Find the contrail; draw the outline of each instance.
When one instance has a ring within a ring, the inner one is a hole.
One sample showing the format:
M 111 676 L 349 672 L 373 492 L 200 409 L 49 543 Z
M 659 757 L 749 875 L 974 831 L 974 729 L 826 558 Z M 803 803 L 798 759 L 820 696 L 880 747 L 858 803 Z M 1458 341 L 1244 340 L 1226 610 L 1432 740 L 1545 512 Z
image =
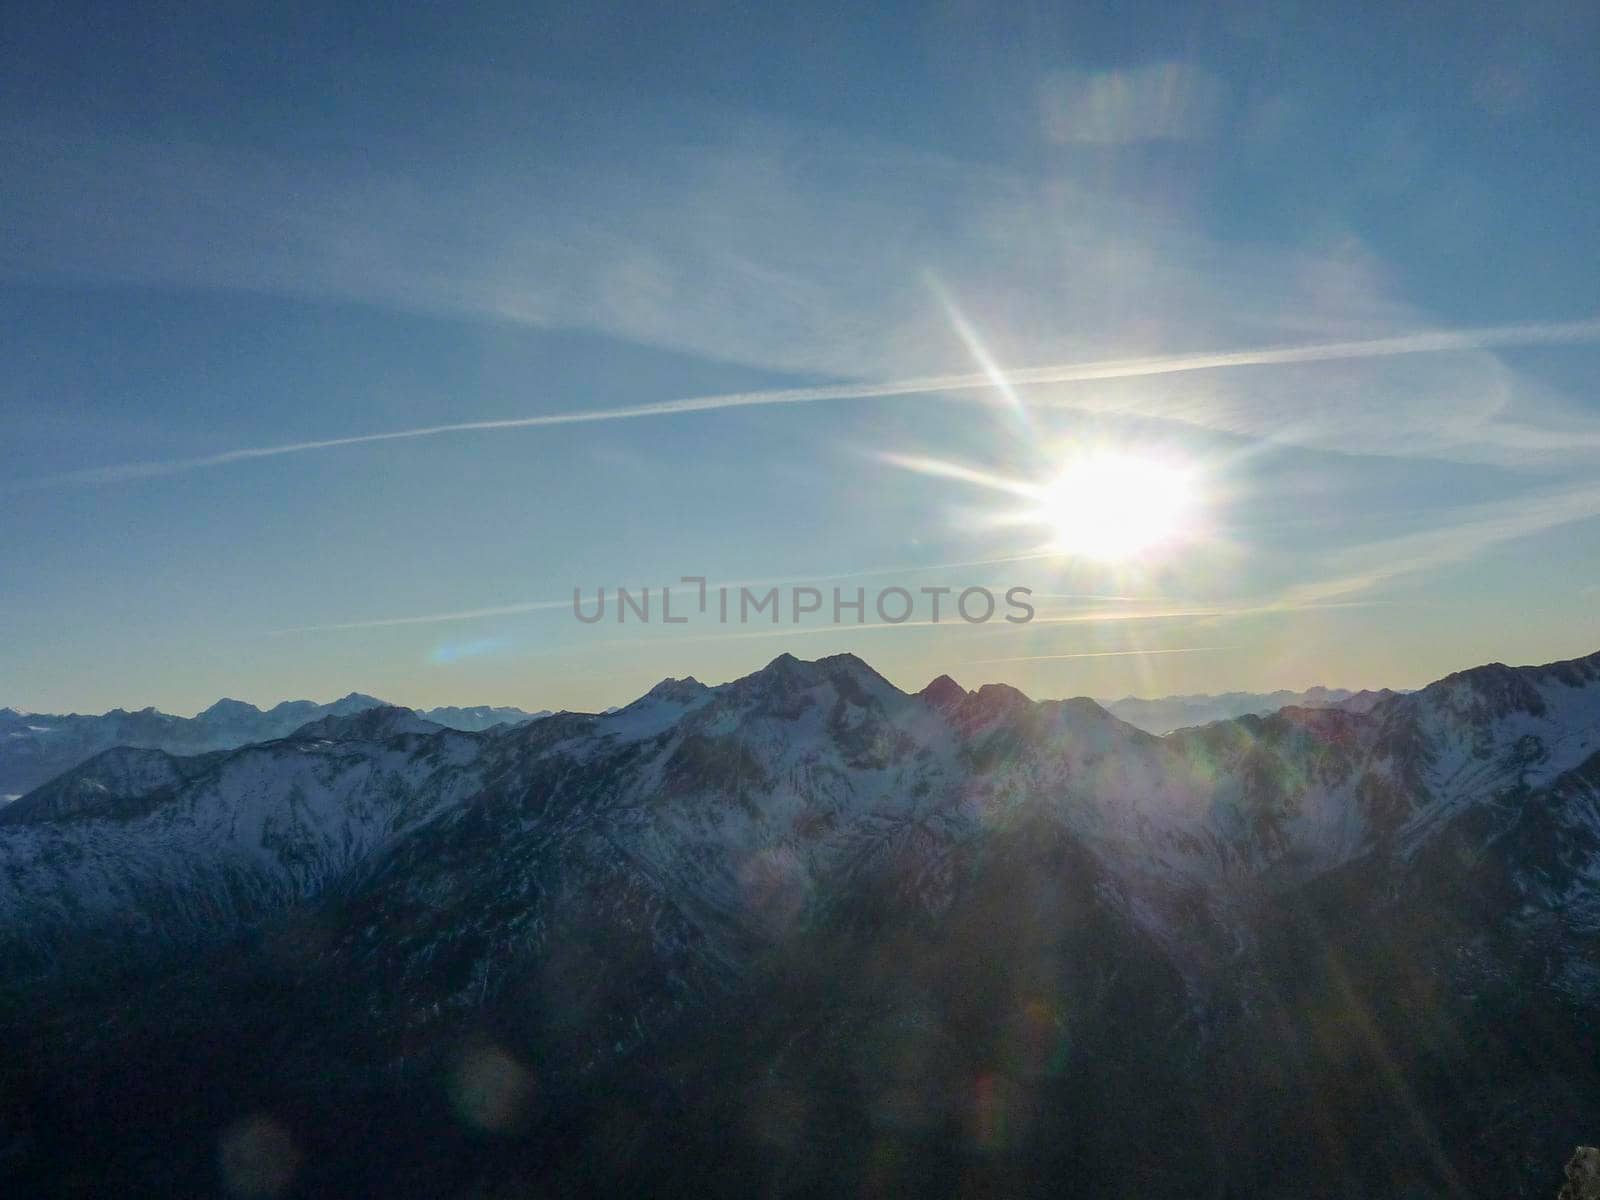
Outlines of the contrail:
M 267 446 L 242 448 L 200 457 L 109 465 L 20 481 L 7 491 L 76 484 L 114 483 L 251 460 L 373 443 L 464 433 L 626 420 L 744 407 L 961 392 L 994 388 L 997 380 L 988 372 L 926 376 L 907 379 L 716 394 L 606 409 L 570 411 L 515 418 L 461 422 Z M 1239 367 L 1289 364 L 1519 346 L 1565 344 L 1600 340 L 1600 317 L 1568 322 L 1513 324 L 1461 330 L 1425 332 L 1381 338 L 1020 368 L 1005 373 L 1010 385 L 1053 384 L 1140 377 Z
M 536 601 L 513 604 L 417 615 L 370 619 L 284 628 L 266 631 L 261 636 L 280 636 L 285 635 L 464 621 L 496 616 L 512 615 L 565 607 L 568 601 Z

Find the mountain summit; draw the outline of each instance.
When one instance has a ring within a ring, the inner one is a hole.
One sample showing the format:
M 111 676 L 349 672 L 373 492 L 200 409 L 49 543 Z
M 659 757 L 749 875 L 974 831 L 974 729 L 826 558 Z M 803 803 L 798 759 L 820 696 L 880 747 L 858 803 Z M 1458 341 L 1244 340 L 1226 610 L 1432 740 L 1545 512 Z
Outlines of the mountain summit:
M 887 1170 L 900 1194 L 935 1194 L 956 1160 L 991 1182 L 1085 1180 L 1156 1194 L 1327 1194 L 1305 1180 L 1336 1179 L 1367 1194 L 1526 1194 L 1536 1183 L 1506 1145 L 1570 1146 L 1599 1115 L 1600 1061 L 1585 1053 L 1600 1005 L 1600 656 L 1533 668 L 1481 667 L 1359 710 L 1294 707 L 1152 737 L 1086 699 L 1037 702 L 1003 684 L 966 691 L 945 676 L 909 696 L 850 654 L 807 662 L 787 655 L 723 686 L 667 679 L 626 708 L 463 733 L 389 706 L 321 716 L 292 736 L 192 757 L 124 747 L 94 757 L 0 812 L 0 963 L 10 984 L 0 1034 L 30 1051 L 17 1076 L 37 1115 L 22 1160 L 46 1174 L 87 1147 L 135 1191 L 160 1161 L 169 1194 L 205 1192 L 215 1156 L 188 1131 L 270 1111 L 301 1147 L 312 1192 L 417 1195 L 533 1181 L 549 1190 L 685 1196 L 768 1190 L 838 1195 Z
M 947 709 L 959 704 L 967 698 L 967 692 L 948 675 L 939 675 L 918 693 L 919 697 L 936 708 Z

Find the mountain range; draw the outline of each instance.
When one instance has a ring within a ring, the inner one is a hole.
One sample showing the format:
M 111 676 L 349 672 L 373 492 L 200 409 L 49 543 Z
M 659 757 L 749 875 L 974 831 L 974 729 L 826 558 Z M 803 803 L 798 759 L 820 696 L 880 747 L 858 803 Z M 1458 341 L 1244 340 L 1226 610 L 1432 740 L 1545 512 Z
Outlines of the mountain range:
M 355 692 L 326 705 L 306 700 L 284 701 L 265 711 L 240 700 L 223 698 L 190 719 L 147 708 L 131 712 L 119 708 L 100 715 L 50 715 L 0 708 L 0 798 L 18 796 L 105 750 L 120 746 L 163 750 L 175 754 L 198 754 L 283 737 L 310 721 L 329 716 L 343 716 L 386 705 L 383 700 Z M 501 724 L 513 724 L 547 715 L 508 707 L 475 706 L 414 710 L 423 718 L 450 728 L 479 731 Z
M 1340 708 L 1348 711 L 1365 712 L 1393 693 L 1389 689 L 1356 691 L 1315 687 L 1302 691 L 1279 690 L 1268 693 L 1233 692 L 1216 694 L 1179 695 L 1150 699 L 1129 696 L 1105 703 L 1106 709 L 1120 719 L 1151 733 L 1162 735 L 1176 730 L 1247 715 L 1266 715 L 1287 707 L 1310 708 Z
M 325 705 L 306 700 L 284 701 L 267 710 L 226 697 L 189 719 L 147 708 L 131 712 L 119 708 L 97 715 L 31 713 L 0 707 L 0 803 L 12 799 L 107 749 L 118 746 L 157 749 L 180 755 L 228 749 L 285 736 L 312 720 L 388 706 L 385 701 L 355 692 Z M 1316 687 L 1303 692 L 1231 693 L 1143 699 L 1131 696 L 1105 704 L 1108 711 L 1129 723 L 1154 734 L 1249 714 L 1264 715 L 1285 707 L 1340 707 L 1363 711 L 1390 693 Z M 427 721 L 458 730 L 481 731 L 503 724 L 516 724 L 550 715 L 549 710 L 533 712 L 506 706 L 446 707 L 412 710 Z
M 0 1168 L 25 1195 L 797 1195 L 1551 1196 L 1571 1147 L 1600 1125 L 1600 655 L 1536 667 L 1477 666 L 1410 693 L 1246 716 L 1154 737 L 1087 699 L 1037 702 L 1002 684 L 967 690 L 946 676 L 907 695 L 850 654 L 805 663 L 788 655 L 731 684 L 668 679 L 626 708 L 463 731 L 392 706 L 345 705 L 266 741 L 193 755 L 123 745 L 90 758 L 0 809 L 0 1037 L 15 1053 L 0 1076 Z

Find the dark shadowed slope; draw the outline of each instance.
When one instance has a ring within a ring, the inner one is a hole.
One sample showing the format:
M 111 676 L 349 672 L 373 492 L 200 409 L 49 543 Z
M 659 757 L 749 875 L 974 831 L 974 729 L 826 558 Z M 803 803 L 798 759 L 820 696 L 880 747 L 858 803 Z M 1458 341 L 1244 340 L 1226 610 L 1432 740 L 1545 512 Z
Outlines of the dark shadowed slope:
M 204 1195 L 220 1186 L 218 1148 L 252 1136 L 296 1166 L 286 1195 L 496 1194 L 518 1188 L 629 1194 L 1552 1195 L 1568 1150 L 1600 1117 L 1594 1018 L 1600 1015 L 1600 656 L 1539 668 L 1480 667 L 1360 711 L 1293 708 L 1153 738 L 1086 700 L 1038 703 L 1004 686 L 967 691 L 946 678 L 907 696 L 848 654 L 806 663 L 788 656 L 720 688 L 674 679 L 611 715 L 563 715 L 485 734 L 440 730 L 392 708 L 317 723 L 281 740 L 193 759 L 116 750 L 19 801 L 0 820 L 0 944 L 6 957 L 5 1041 L 26 1049 L 5 1075 L 6 1169 L 47 1192 L 78 1171 L 86 1189 Z

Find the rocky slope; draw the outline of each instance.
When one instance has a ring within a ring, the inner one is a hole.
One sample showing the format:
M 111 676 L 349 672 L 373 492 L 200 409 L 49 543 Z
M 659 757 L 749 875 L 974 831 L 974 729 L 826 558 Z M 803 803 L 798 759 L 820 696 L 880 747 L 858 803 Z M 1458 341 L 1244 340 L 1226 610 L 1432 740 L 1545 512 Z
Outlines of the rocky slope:
M 967 691 L 946 677 L 909 696 L 848 655 L 807 663 L 788 656 L 720 688 L 669 679 L 627 708 L 472 733 L 444 730 L 396 708 L 321 719 L 278 741 L 189 758 L 132 749 L 105 753 L 0 811 L 0 930 L 11 1037 L 32 1049 L 10 1083 L 18 1170 L 49 1180 L 86 1138 L 118 1185 L 194 1192 L 216 1187 L 216 1139 L 261 1112 L 292 1146 L 302 1194 L 440 1194 L 474 1185 L 653 1194 L 1044 1193 L 1072 1184 L 1087 1194 L 1546 1195 L 1564 1152 L 1600 1114 L 1593 1021 L 1600 1007 L 1600 655 L 1539 668 L 1479 667 L 1359 710 L 1291 708 L 1154 738 L 1085 699 L 1037 703 L 1002 685 Z M 130 1093 L 148 1101 L 129 1125 Z
M 117 747 L 161 750 L 171 754 L 190 755 L 228 749 L 284 737 L 312 720 L 349 715 L 386 704 L 374 697 L 354 692 L 327 705 L 305 700 L 285 701 L 266 711 L 239 700 L 222 699 L 192 718 L 177 717 L 149 707 L 132 713 L 118 708 L 102 715 L 49 715 L 0 708 L 0 799 L 18 796 L 77 766 L 103 751 Z M 548 715 L 503 707 L 478 706 L 414 710 L 420 718 L 455 730 L 478 731 Z

